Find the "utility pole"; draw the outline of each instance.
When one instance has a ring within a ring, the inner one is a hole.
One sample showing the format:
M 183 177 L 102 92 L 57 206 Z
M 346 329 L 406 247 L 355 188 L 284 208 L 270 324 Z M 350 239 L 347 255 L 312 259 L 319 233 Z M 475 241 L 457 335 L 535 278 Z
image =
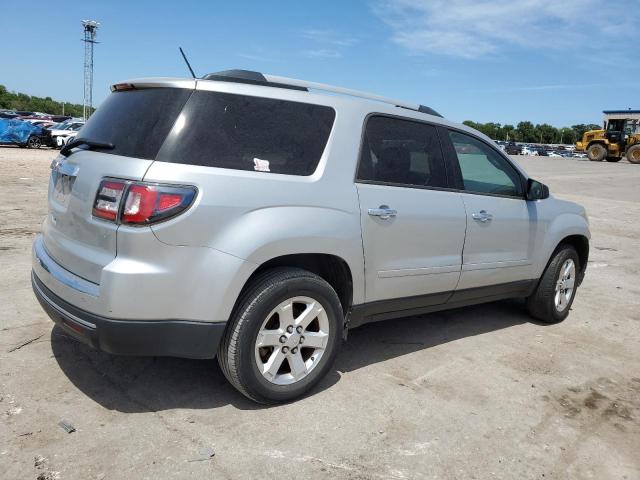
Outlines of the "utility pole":
M 93 70 L 94 60 L 94 44 L 99 43 L 95 40 L 96 38 L 97 30 L 100 24 L 96 21 L 92 20 L 84 20 L 82 23 L 84 31 L 84 35 L 83 42 L 85 43 L 84 56 L 84 84 L 83 107 L 83 118 L 86 122 L 92 111 Z

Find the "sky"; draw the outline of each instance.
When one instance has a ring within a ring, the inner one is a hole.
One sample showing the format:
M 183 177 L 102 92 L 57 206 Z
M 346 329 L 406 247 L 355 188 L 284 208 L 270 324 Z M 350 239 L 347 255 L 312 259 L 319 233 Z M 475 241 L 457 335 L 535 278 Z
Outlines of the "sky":
M 10 90 L 82 104 L 83 88 L 83 49 L 81 20 L 92 19 L 101 22 L 95 53 L 94 105 L 98 105 L 109 94 L 109 85 L 130 78 L 150 76 L 190 76 L 177 49 L 183 46 L 197 75 L 233 68 L 239 68 L 342 86 L 428 105 L 452 120 L 515 124 L 521 120 L 565 126 L 581 123 L 600 123 L 603 109 L 640 109 L 640 0 L 355 0 L 311 2 L 299 1 L 130 1 L 65 0 L 62 5 L 42 0 L 29 0 L 30 11 L 38 13 L 25 16 L 22 2 L 1 0 L 0 30 L 5 43 L 0 61 L 0 82 Z

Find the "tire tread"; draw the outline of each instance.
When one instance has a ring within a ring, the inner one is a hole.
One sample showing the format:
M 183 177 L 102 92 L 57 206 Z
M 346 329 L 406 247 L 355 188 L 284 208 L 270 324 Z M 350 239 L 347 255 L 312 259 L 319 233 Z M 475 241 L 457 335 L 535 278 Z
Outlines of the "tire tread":
M 576 264 L 576 275 L 580 270 L 579 257 L 574 247 L 568 244 L 561 244 L 554 252 L 533 294 L 527 298 L 527 308 L 531 316 L 545 323 L 556 323 L 562 321 L 568 314 L 572 304 L 567 306 L 566 310 L 560 314 L 556 311 L 554 303 L 556 279 L 559 267 L 571 256 Z M 575 288 L 571 302 L 572 303 L 578 287 L 576 281 Z

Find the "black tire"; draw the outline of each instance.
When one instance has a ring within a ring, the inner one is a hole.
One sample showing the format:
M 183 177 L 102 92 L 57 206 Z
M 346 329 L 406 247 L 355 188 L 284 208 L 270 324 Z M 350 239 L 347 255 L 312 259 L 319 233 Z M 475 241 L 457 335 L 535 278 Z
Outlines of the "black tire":
M 249 398 L 259 403 L 267 404 L 287 402 L 301 396 L 314 387 L 330 370 L 341 345 L 344 325 L 344 316 L 340 301 L 335 291 L 324 279 L 310 272 L 296 268 L 275 268 L 259 274 L 245 289 L 238 301 L 228 325 L 218 351 L 218 362 L 225 376 L 236 389 Z M 283 301 L 298 296 L 307 296 L 319 301 L 327 315 L 330 327 L 327 345 L 319 362 L 302 380 L 286 385 L 277 385 L 266 379 L 258 369 L 256 363 L 255 344 L 259 330 L 271 311 Z
M 35 136 L 31 135 L 33 136 L 30 136 L 27 142 L 27 147 L 31 149 L 39 149 L 42 145 L 42 143 L 39 137 Z
M 606 159 L 606 161 L 611 163 L 615 162 L 619 162 L 621 159 L 621 157 L 616 157 L 608 156 Z
M 626 153 L 626 155 L 628 162 L 636 164 L 640 164 L 640 144 L 636 145 L 630 146 Z
M 534 293 L 527 300 L 527 308 L 531 316 L 545 323 L 557 323 L 562 321 L 568 316 L 578 288 L 578 279 L 574 278 L 574 287 L 571 297 L 563 311 L 559 311 L 555 304 L 556 286 L 559 276 L 560 270 L 567 260 L 572 259 L 575 265 L 576 277 L 581 270 L 578 254 L 573 246 L 565 244 L 558 247 L 554 253 L 541 278 Z
M 601 144 L 597 143 L 591 145 L 587 150 L 587 157 L 592 161 L 603 161 L 606 157 L 608 152 L 606 147 Z

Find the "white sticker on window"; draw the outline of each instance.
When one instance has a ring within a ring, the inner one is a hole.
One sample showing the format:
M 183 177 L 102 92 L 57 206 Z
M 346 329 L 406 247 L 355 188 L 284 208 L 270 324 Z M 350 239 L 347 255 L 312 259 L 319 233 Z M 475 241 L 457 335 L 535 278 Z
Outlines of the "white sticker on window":
M 270 172 L 269 163 L 269 162 L 270 161 L 257 158 L 254 158 L 254 171 Z

